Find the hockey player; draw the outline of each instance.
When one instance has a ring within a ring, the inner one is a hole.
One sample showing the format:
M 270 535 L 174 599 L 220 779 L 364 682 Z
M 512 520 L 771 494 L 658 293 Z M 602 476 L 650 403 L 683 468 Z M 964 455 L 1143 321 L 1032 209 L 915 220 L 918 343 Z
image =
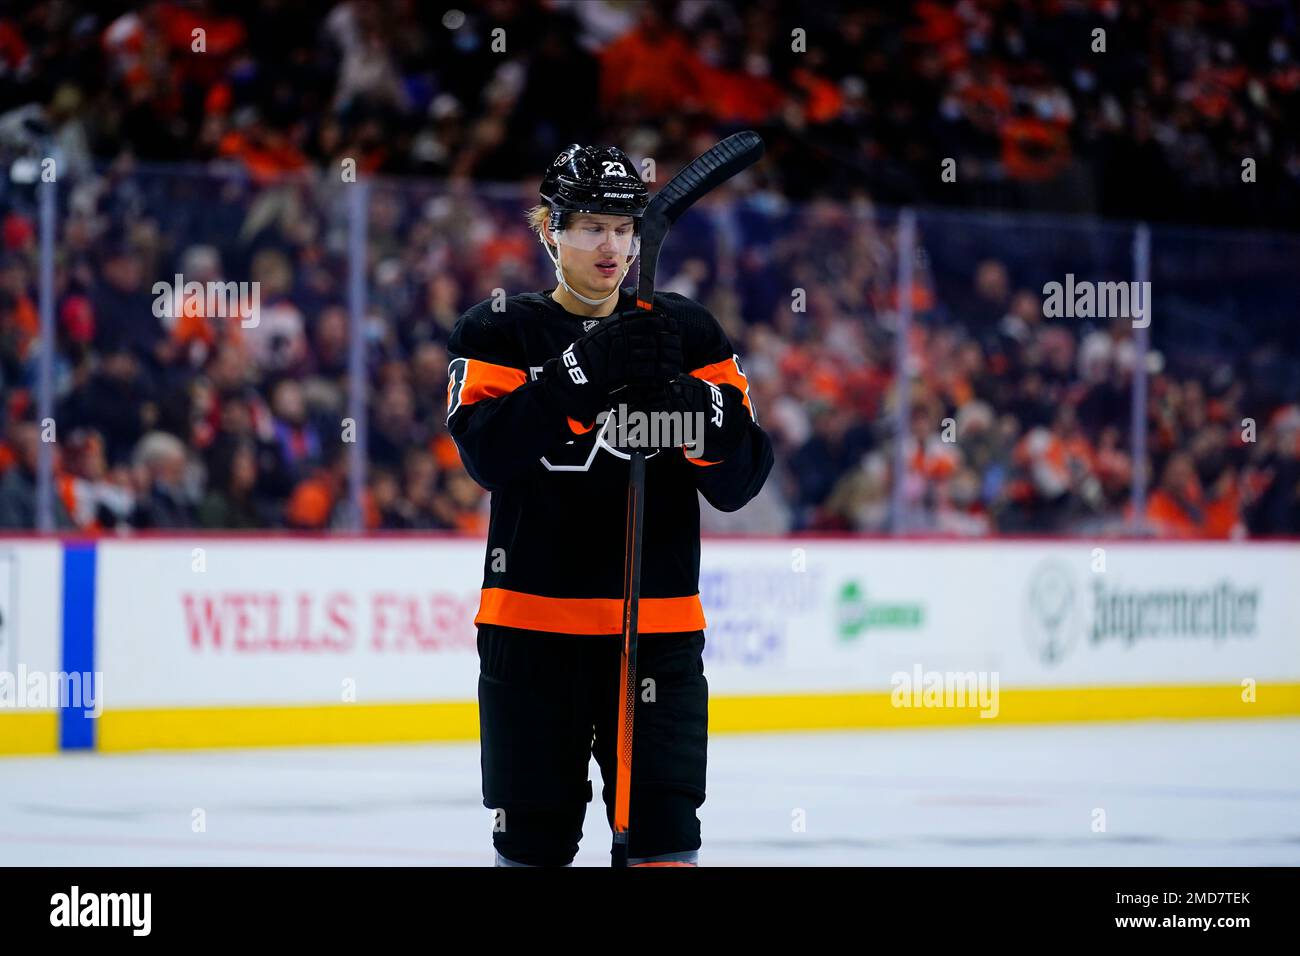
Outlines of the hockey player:
M 629 453 L 614 441 L 606 409 L 669 411 L 703 425 L 691 446 L 646 448 L 643 554 L 628 865 L 697 865 L 701 837 L 697 811 L 705 797 L 708 690 L 702 663 L 705 621 L 698 592 L 700 550 L 698 493 L 722 511 L 736 511 L 759 492 L 774 462 L 771 444 L 758 422 L 739 359 L 710 312 L 680 294 L 655 294 L 652 310 L 636 309 L 634 290 L 619 288 L 639 250 L 640 218 L 648 202 L 648 191 L 622 150 L 573 144 L 547 170 L 529 220 L 555 265 L 556 288 L 478 303 L 460 317 L 449 342 L 448 426 L 468 472 L 492 495 L 478 627 L 481 758 L 484 805 L 497 811 L 493 835 L 497 866 L 569 865 L 577 851 L 587 804 L 593 796 L 587 769 L 593 753 L 602 772 L 607 819 L 612 822 Z

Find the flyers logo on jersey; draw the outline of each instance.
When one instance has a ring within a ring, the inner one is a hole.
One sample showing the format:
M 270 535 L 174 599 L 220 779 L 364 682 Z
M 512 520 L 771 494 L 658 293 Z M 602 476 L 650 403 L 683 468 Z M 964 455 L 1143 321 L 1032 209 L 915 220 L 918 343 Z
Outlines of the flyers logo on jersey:
M 570 418 L 570 424 L 575 433 L 573 439 L 539 459 L 543 467 L 549 472 L 565 472 L 582 473 L 589 472 L 595 466 L 602 452 L 624 460 L 630 459 L 630 453 L 621 451 L 612 444 L 615 438 L 617 418 L 613 413 L 604 412 L 599 415 L 595 424 L 583 432 L 578 432 L 575 424 Z M 645 453 L 647 460 L 659 455 L 663 449 L 656 448 Z

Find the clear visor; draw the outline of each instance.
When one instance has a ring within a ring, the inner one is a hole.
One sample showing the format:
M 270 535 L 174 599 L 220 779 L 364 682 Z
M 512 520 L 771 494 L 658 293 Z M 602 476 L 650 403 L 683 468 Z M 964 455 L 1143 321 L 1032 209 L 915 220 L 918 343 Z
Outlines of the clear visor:
M 640 239 L 630 218 L 619 221 L 602 221 L 573 217 L 565 228 L 554 233 L 557 243 L 587 252 L 604 251 L 612 257 L 634 257 L 639 253 Z

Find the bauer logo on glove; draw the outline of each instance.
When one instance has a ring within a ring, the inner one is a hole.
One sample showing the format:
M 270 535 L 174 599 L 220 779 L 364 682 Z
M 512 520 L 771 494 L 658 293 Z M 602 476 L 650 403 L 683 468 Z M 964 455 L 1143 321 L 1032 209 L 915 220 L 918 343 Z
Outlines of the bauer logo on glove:
M 746 434 L 745 420 L 749 417 L 744 407 L 742 394 L 735 386 L 728 384 L 720 385 L 685 374 L 674 380 L 669 389 L 669 404 L 673 411 L 696 416 L 695 421 L 703 423 L 703 427 L 695 429 L 696 439 L 683 446 L 684 455 L 700 463 L 716 463 L 724 460 L 734 453 Z
M 576 384 L 588 384 L 588 379 L 579 364 L 574 352 L 573 345 L 570 345 L 563 354 L 563 362 L 568 371 L 570 379 Z

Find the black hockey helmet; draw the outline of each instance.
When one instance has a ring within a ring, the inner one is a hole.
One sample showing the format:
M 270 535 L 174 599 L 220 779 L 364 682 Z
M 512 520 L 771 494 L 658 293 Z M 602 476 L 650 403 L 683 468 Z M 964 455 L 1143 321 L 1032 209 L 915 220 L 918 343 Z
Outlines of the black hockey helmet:
M 540 188 L 540 196 L 551 208 L 549 228 L 552 232 L 564 229 L 564 221 L 568 213 L 577 212 L 632 216 L 639 232 L 639 221 L 649 202 L 648 188 L 635 171 L 635 167 L 623 151 L 615 147 L 570 144 L 557 156 L 544 175 Z

